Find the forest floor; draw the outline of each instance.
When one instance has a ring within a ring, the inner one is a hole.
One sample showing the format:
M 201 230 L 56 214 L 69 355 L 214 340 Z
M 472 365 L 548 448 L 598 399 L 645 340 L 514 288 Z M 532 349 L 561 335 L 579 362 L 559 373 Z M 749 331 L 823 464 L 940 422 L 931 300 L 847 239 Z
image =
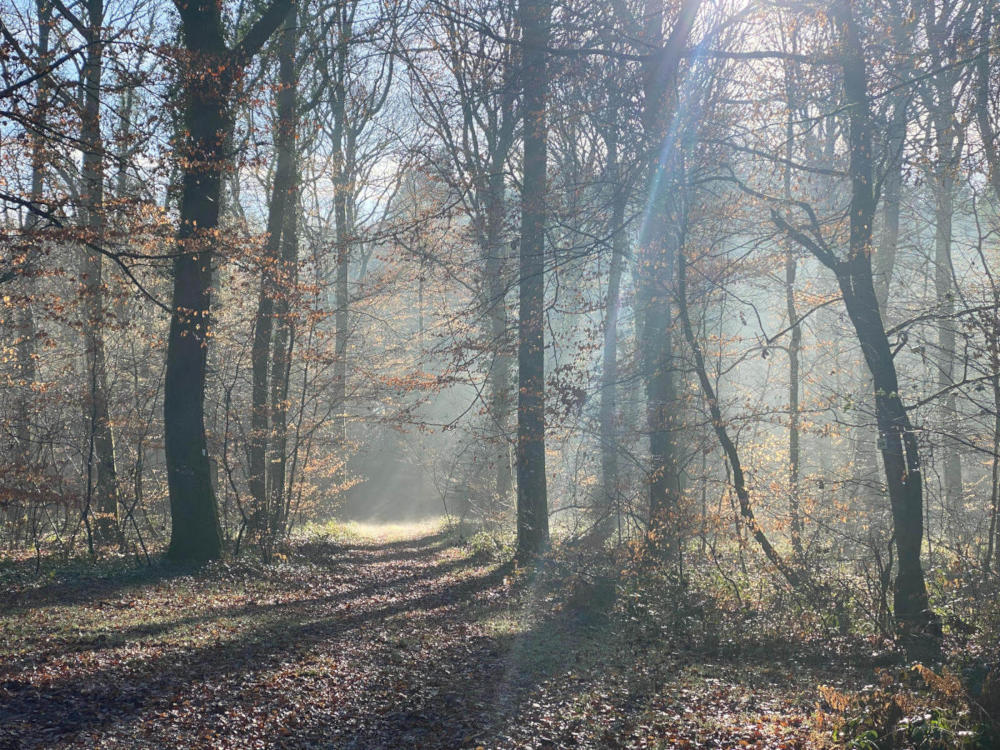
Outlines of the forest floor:
M 411 533 L 357 535 L 299 542 L 273 564 L 220 563 L 192 573 L 162 564 L 139 570 L 3 584 L 0 599 L 0 748 L 575 748 L 812 748 L 819 735 L 813 725 L 818 685 L 851 682 L 841 667 L 789 653 L 750 652 L 727 658 L 636 640 L 614 616 L 569 605 L 556 588 L 476 555 L 442 528 L 418 527 Z

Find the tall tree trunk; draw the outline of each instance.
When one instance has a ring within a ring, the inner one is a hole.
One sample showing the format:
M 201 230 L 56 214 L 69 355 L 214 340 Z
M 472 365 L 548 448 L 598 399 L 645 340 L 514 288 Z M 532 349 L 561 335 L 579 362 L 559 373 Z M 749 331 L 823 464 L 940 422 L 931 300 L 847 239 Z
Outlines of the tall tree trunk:
M 646 394 L 646 417 L 650 451 L 649 490 L 649 529 L 654 546 L 665 559 L 673 559 L 680 549 L 677 537 L 677 511 L 682 487 L 675 441 L 679 423 L 673 367 L 673 276 L 675 272 L 679 216 L 676 185 L 678 166 L 676 106 L 678 65 L 700 4 L 700 0 L 685 0 L 668 38 L 663 41 L 663 4 L 654 0 L 646 4 L 644 36 L 647 43 L 659 45 L 643 61 L 643 103 L 642 120 L 647 158 L 647 203 L 640 232 L 637 301 L 642 309 L 639 318 L 639 349 L 641 374 Z
M 228 106 L 231 84 L 229 76 L 196 76 L 193 69 L 187 73 L 187 100 L 184 122 L 187 165 L 183 173 L 177 255 L 174 261 L 173 311 L 170 324 L 164 390 L 164 428 L 172 530 L 168 556 L 176 560 L 199 561 L 218 558 L 223 548 L 216 498 L 212 486 L 204 421 L 204 398 L 210 316 L 213 232 L 218 225 L 221 175 L 224 164 L 223 145 L 231 125 Z M 205 0 L 182 14 L 184 34 L 193 58 L 186 64 L 213 71 L 228 62 L 220 17 L 207 7 L 215 3 Z
M 909 96 L 905 91 L 896 94 L 888 127 L 886 140 L 888 168 L 883 184 L 882 198 L 883 204 L 881 237 L 875 257 L 876 263 L 874 278 L 875 288 L 880 310 L 884 320 L 885 317 L 898 246 L 903 168 L 902 152 L 905 142 L 908 119 Z
M 992 106 L 992 96 L 995 92 L 991 79 L 991 62 L 996 56 L 995 48 L 992 44 L 992 35 L 995 31 L 995 11 L 992 3 L 984 3 L 978 30 L 978 47 L 979 53 L 976 57 L 975 102 L 976 121 L 983 144 L 983 152 L 987 162 L 990 184 L 996 199 L 1000 201 L 1000 138 L 991 116 Z
M 887 309 L 898 246 L 903 175 L 903 151 L 905 144 L 911 92 L 905 88 L 895 93 L 886 133 L 886 150 L 887 168 L 882 191 L 882 223 L 879 241 L 874 260 L 873 280 L 878 304 L 883 323 L 887 321 Z M 870 512 L 883 503 L 877 456 L 871 449 L 870 444 L 861 434 L 861 428 L 857 428 L 854 440 L 854 465 L 859 485 L 859 496 L 865 499 Z M 909 33 L 911 24 L 901 19 L 894 27 L 894 39 L 899 51 L 910 48 Z M 863 430 L 867 433 L 871 430 L 866 426 Z
M 352 27 L 352 20 L 341 17 L 340 42 L 336 50 L 336 76 L 334 81 L 333 102 L 335 125 L 332 136 L 335 175 L 334 196 L 335 241 L 336 245 L 335 293 L 336 299 L 335 324 L 335 352 L 333 394 L 333 401 L 335 405 L 335 434 L 342 447 L 347 445 L 347 384 L 348 370 L 347 363 L 349 336 L 349 285 L 350 247 L 353 231 L 351 224 L 352 211 L 348 209 L 351 164 L 345 142 L 350 125 L 347 121 L 347 96 L 346 79 L 349 60 L 349 43 Z
M 281 292 L 275 280 L 280 260 L 283 227 L 287 225 L 286 214 L 295 210 L 293 198 L 295 130 L 295 65 L 296 15 L 294 10 L 289 13 L 283 27 L 279 55 L 279 72 L 275 134 L 276 163 L 268 215 L 266 244 L 262 266 L 262 278 L 251 353 L 252 373 L 252 406 L 249 454 L 249 488 L 254 504 L 252 520 L 256 532 L 263 532 L 269 525 L 267 478 L 267 452 L 269 436 L 268 383 L 275 299 Z
M 878 246 L 874 258 L 873 280 L 883 324 L 887 322 L 887 308 L 898 248 L 903 170 L 903 153 L 907 138 L 908 112 L 913 91 L 911 86 L 902 86 L 892 93 L 888 120 L 885 131 L 885 157 L 887 166 L 882 188 L 882 224 Z M 871 448 L 866 438 L 871 429 L 866 426 L 854 429 L 854 465 L 858 483 L 858 494 L 865 502 L 869 512 L 874 512 L 883 502 L 877 455 Z M 892 37 L 897 59 L 901 60 L 894 78 L 899 81 L 909 80 L 913 73 L 910 55 L 916 16 L 909 14 L 909 5 L 893 3 Z
M 609 533 L 619 499 L 617 413 L 618 363 L 617 343 L 621 280 L 628 243 L 628 235 L 624 224 L 629 192 L 623 183 L 619 162 L 617 133 L 611 133 L 606 139 L 609 182 L 613 190 L 611 223 L 612 249 L 606 297 L 602 355 L 602 369 L 598 426 L 601 451 L 602 498 L 598 508 L 600 537 L 604 538 Z
M 351 231 L 346 204 L 346 180 L 338 177 L 334 200 L 335 229 L 337 250 L 334 288 L 336 301 L 335 322 L 335 354 L 333 388 L 333 402 L 336 406 L 334 434 L 342 447 L 347 445 L 347 396 L 349 325 L 349 290 L 350 244 Z
M 867 67 L 852 0 L 841 0 L 834 8 L 843 43 L 843 78 L 849 122 L 849 144 L 852 197 L 849 210 L 850 233 L 848 258 L 841 260 L 830 247 L 794 228 L 775 212 L 772 216 L 777 224 L 805 247 L 835 274 L 844 302 L 873 381 L 880 449 L 886 476 L 893 519 L 898 568 L 894 584 L 894 610 L 900 635 L 907 647 L 937 644 L 941 636 L 940 621 L 930 608 L 921 561 L 923 534 L 923 495 L 922 472 L 917 440 L 899 392 L 898 378 L 891 347 L 880 314 L 874 286 L 871 259 L 872 225 L 876 207 L 872 161 L 872 133 L 867 85 Z
M 35 349 L 36 330 L 32 308 L 33 270 L 30 265 L 25 268 L 25 300 L 18 310 L 16 320 L 17 333 L 16 360 L 18 377 L 21 383 L 21 393 L 17 401 L 14 434 L 16 443 L 15 454 L 18 462 L 23 468 L 33 464 L 31 384 L 36 380 Z M 48 122 L 49 76 L 43 76 L 38 80 L 36 101 L 33 116 L 38 131 L 31 134 L 31 185 L 30 200 L 36 205 L 43 199 L 47 157 L 45 150 L 45 131 Z M 49 65 L 51 56 L 49 43 L 52 17 L 51 6 L 47 0 L 36 0 L 38 42 L 36 51 L 39 66 Z M 40 219 L 34 212 L 28 212 L 25 222 L 25 232 L 31 244 L 37 241 L 33 236 Z
M 83 277 L 84 323 L 88 392 L 87 417 L 93 448 L 87 461 L 97 461 L 91 473 L 95 475 L 94 497 L 95 537 L 98 542 L 108 543 L 116 540 L 118 535 L 118 494 L 114 440 L 109 413 L 105 348 L 102 328 L 104 324 L 104 297 L 102 273 L 102 256 L 94 249 L 84 246 L 81 273 Z M 88 244 L 102 246 L 105 232 L 103 143 L 100 118 L 103 53 L 102 28 L 104 13 L 103 0 L 87 0 L 87 33 L 88 51 L 83 71 L 84 106 L 81 120 L 83 217 Z
M 493 159 L 493 165 L 488 180 L 486 235 L 486 261 L 485 266 L 490 332 L 496 353 L 489 373 L 490 413 L 497 435 L 495 443 L 495 496 L 501 508 L 509 499 L 513 486 L 510 456 L 510 444 L 508 428 L 511 408 L 510 389 L 511 358 L 508 353 L 507 310 L 505 302 L 507 287 L 507 248 L 502 236 L 505 208 L 503 163 L 506 157 L 506 152 L 502 157 Z
M 1000 201 L 1000 145 L 996 128 L 991 116 L 991 96 L 994 90 L 990 80 L 991 62 L 994 56 L 989 54 L 994 26 L 994 12 L 992 3 L 986 3 L 983 7 L 977 37 L 979 53 L 976 62 L 975 97 L 975 115 L 985 157 L 987 161 L 989 181 L 995 198 Z M 992 499 L 990 512 L 988 548 L 984 565 L 988 569 L 1000 570 L 1000 355 L 993 351 L 992 363 L 993 371 L 992 383 L 997 416 L 994 427 L 994 450 L 992 478 Z
M 298 242 L 295 230 L 296 217 L 292 214 L 288 219 L 289 233 L 283 245 L 283 272 L 282 277 L 284 289 L 278 303 L 277 322 L 272 358 L 271 378 L 272 382 L 271 407 L 273 418 L 273 442 L 271 453 L 269 484 L 270 488 L 269 514 L 270 534 L 275 538 L 283 534 L 285 527 L 285 495 L 288 430 L 287 422 L 289 385 L 295 332 L 295 321 L 291 311 L 290 298 L 297 282 Z
M 506 300 L 510 279 L 510 263 L 516 244 L 505 241 L 504 227 L 507 211 L 505 167 L 514 143 L 517 120 L 514 109 L 516 95 L 512 79 L 516 72 L 510 56 L 505 54 L 501 101 L 497 113 L 498 124 L 490 144 L 489 173 L 485 179 L 486 188 L 485 269 L 491 339 L 496 353 L 490 373 L 490 407 L 497 436 L 495 443 L 495 496 L 499 509 L 507 507 L 514 485 L 511 459 L 510 420 L 512 406 L 511 391 L 512 358 L 509 352 L 510 341 Z M 466 128 L 476 127 L 472 117 L 466 114 Z
M 179 148 L 183 161 L 177 252 L 173 266 L 173 293 L 164 388 L 164 426 L 167 473 L 171 512 L 171 539 L 167 556 L 178 561 L 201 562 L 221 556 L 222 538 L 204 423 L 204 401 L 209 337 L 212 269 L 218 224 L 222 173 L 228 159 L 224 149 L 232 126 L 229 99 L 244 65 L 259 49 L 289 11 L 290 0 L 272 0 L 233 51 L 226 47 L 221 7 L 215 0 L 177 0 L 186 52 L 184 61 L 184 130 Z
M 798 317 L 795 301 L 795 287 L 797 271 L 797 260 L 790 248 L 786 253 L 785 266 L 786 312 L 792 325 L 788 347 L 789 373 L 789 422 L 788 441 L 789 459 L 788 463 L 789 483 L 790 538 L 794 550 L 799 556 L 803 554 L 801 537 L 802 531 L 802 523 L 799 497 L 800 487 L 800 465 L 801 461 L 800 440 L 800 374 L 801 326 L 797 323 Z
M 800 457 L 800 357 L 802 333 L 796 306 L 795 293 L 797 270 L 797 260 L 793 244 L 789 241 L 785 259 L 785 292 L 786 312 L 791 330 L 787 351 L 789 363 L 789 417 L 788 450 L 790 538 L 794 550 L 801 560 L 803 553 L 801 538 L 802 526 L 799 501 Z M 794 123 L 796 84 L 793 67 L 789 64 L 785 72 L 787 112 L 786 125 L 786 165 L 783 176 L 783 197 L 787 203 L 792 199 L 791 180 L 791 166 L 794 155 Z M 793 51 L 797 51 L 793 35 Z
M 801 539 L 802 525 L 799 499 L 800 483 L 800 375 L 801 327 L 797 322 L 798 316 L 795 301 L 795 286 L 797 271 L 797 259 L 790 248 L 786 253 L 785 267 L 786 309 L 792 327 L 788 348 L 789 370 L 789 425 L 788 440 L 789 460 L 788 464 L 789 482 L 790 535 L 793 548 L 800 557 L 803 552 Z
M 519 264 L 518 374 L 519 380 L 516 458 L 517 472 L 517 533 L 519 557 L 530 558 L 542 552 L 547 545 L 549 533 L 545 455 L 545 424 L 544 311 L 547 138 L 546 102 L 548 93 L 547 48 L 550 36 L 551 0 L 520 0 L 518 12 L 522 35 L 522 54 L 521 77 L 523 92 L 524 141 Z
M 286 480 L 288 396 L 295 328 L 292 304 L 298 279 L 298 170 L 294 131 L 292 137 L 291 179 L 283 226 L 279 292 L 276 308 L 277 328 L 273 345 L 271 377 L 271 411 L 273 418 L 273 443 L 271 451 L 269 486 L 269 529 L 273 540 L 284 534 L 286 519 L 286 506 L 285 489 Z M 290 92 L 288 122 L 293 130 L 298 126 L 295 105 L 295 63 L 296 15 L 294 9 L 289 15 L 281 51 L 282 87 Z
M 336 307 L 335 316 L 335 354 L 333 388 L 333 402 L 336 406 L 334 435 L 343 447 L 347 445 L 347 396 L 349 325 L 349 278 L 350 258 L 348 221 L 344 198 L 335 198 L 335 210 L 337 255 L 336 259 L 335 288 Z
M 937 161 L 934 178 L 935 210 L 935 273 L 934 277 L 938 319 L 938 340 L 937 387 L 943 391 L 954 384 L 956 329 L 953 317 L 955 308 L 955 291 L 952 276 L 952 228 L 954 193 L 955 149 L 955 119 L 948 102 L 939 101 L 940 110 L 935 118 Z M 959 519 L 962 491 L 962 468 L 958 444 L 950 437 L 959 426 L 956 393 L 952 390 L 944 396 L 940 412 L 945 431 L 942 473 L 945 522 L 953 531 L 961 528 L 954 525 Z M 950 76 L 942 74 L 947 81 L 938 87 L 942 97 L 952 97 Z

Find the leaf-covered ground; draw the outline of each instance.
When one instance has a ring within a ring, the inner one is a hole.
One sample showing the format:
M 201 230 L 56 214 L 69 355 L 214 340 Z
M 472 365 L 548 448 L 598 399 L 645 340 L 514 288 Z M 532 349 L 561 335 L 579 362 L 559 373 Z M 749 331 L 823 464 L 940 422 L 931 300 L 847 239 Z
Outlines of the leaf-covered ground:
M 408 538 L 313 541 L 295 546 L 284 561 L 270 565 L 221 564 L 193 573 L 163 566 L 136 572 L 7 587 L 0 623 L 0 748 L 114 747 L 119 748 L 617 748 L 789 748 L 810 747 L 817 683 L 837 681 L 821 667 L 759 654 L 729 661 L 682 652 L 626 636 L 615 616 L 591 616 L 563 602 L 558 593 L 496 563 L 483 563 L 440 530 Z

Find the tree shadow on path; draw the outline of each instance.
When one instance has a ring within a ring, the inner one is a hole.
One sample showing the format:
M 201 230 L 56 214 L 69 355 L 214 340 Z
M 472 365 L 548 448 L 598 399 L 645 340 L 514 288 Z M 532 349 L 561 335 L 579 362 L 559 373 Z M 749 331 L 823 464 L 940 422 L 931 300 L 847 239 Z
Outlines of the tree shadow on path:
M 215 716 L 253 712 L 279 694 L 269 684 L 275 673 L 295 672 L 296 665 L 333 655 L 345 670 L 376 678 L 388 668 L 395 668 L 393 640 L 400 631 L 444 632 L 460 624 L 466 607 L 486 594 L 502 588 L 505 568 L 480 568 L 467 559 L 442 556 L 447 549 L 437 534 L 425 539 L 345 550 L 331 544 L 331 556 L 345 555 L 357 563 L 357 582 L 331 595 L 309 596 L 309 585 L 288 588 L 302 598 L 263 604 L 245 604 L 119 630 L 110 622 L 106 631 L 91 638 L 70 638 L 50 644 L 45 654 L 28 655 L 15 673 L 8 664 L 0 672 L 0 747 L 49 747 L 91 743 L 96 736 L 111 745 L 140 747 L 143 741 L 137 733 L 152 732 L 151 746 L 156 746 L 156 736 L 177 733 L 178 724 L 195 733 Z M 303 700 L 322 695 L 335 676 L 319 671 L 305 680 Z M 201 637 L 193 646 L 187 637 L 149 647 L 145 640 L 179 629 L 187 633 L 192 629 L 218 637 Z M 100 588 L 98 596 L 128 588 L 133 596 L 143 597 L 142 582 L 131 580 Z M 294 739 L 263 722 L 263 734 L 294 744 Z M 62 606 L 60 588 L 41 599 Z M 70 603 L 87 599 L 83 592 L 70 591 L 65 598 Z M 260 686 L 255 698 L 245 696 L 248 684 Z M 308 722 L 299 728 L 307 735 Z

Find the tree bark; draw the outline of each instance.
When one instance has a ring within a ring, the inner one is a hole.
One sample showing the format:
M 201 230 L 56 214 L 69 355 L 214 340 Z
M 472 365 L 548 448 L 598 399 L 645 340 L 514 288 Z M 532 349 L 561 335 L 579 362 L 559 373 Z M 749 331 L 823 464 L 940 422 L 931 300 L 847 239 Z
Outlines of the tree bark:
M 211 1 L 189 4 L 182 13 L 183 31 L 191 57 L 185 63 L 195 69 L 187 73 L 187 101 L 184 122 L 187 165 L 183 173 L 177 253 L 174 263 L 173 310 L 169 332 L 164 391 L 164 428 L 172 530 L 168 556 L 175 560 L 198 561 L 218 558 L 223 548 L 216 499 L 212 486 L 204 421 L 204 401 L 211 294 L 211 265 L 213 261 L 213 230 L 218 226 L 221 175 L 225 159 L 222 148 L 231 125 L 228 104 L 232 83 L 229 75 L 199 77 L 194 74 L 196 69 L 211 70 L 230 62 L 223 39 L 222 22 Z
M 295 330 L 292 304 L 298 279 L 298 169 L 295 132 L 297 127 L 295 52 L 298 29 L 295 9 L 289 12 L 283 34 L 280 56 L 280 81 L 283 94 L 288 93 L 283 105 L 282 116 L 290 129 L 289 142 L 290 179 L 282 232 L 282 246 L 279 291 L 275 308 L 277 325 L 273 346 L 271 370 L 271 413 L 273 417 L 273 443 L 269 468 L 269 530 L 272 540 L 284 535 L 286 520 L 285 484 L 286 480 L 288 395 Z
M 267 223 L 267 235 L 262 264 L 262 278 L 251 353 L 252 373 L 252 407 L 249 455 L 249 490 L 254 503 L 252 521 L 258 534 L 269 526 L 267 475 L 267 457 L 270 428 L 268 397 L 268 375 L 274 319 L 275 298 L 282 293 L 275 279 L 280 261 L 283 227 L 287 224 L 286 213 L 296 210 L 293 199 L 295 175 L 294 156 L 296 123 L 295 104 L 295 67 L 296 15 L 294 10 L 289 13 L 281 33 L 275 138 L 276 163 Z
M 791 330 L 787 351 L 789 364 L 789 386 L 788 391 L 789 407 L 788 456 L 790 531 L 790 538 L 794 550 L 801 560 L 803 554 L 801 538 L 802 528 L 799 499 L 800 459 L 800 359 L 802 333 L 796 306 L 795 293 L 797 270 L 797 259 L 792 242 L 789 242 L 785 258 L 785 292 L 786 312 Z M 791 201 L 791 164 L 793 160 L 794 135 L 795 89 L 794 71 L 789 64 L 785 72 L 787 110 L 786 127 L 786 165 L 783 176 L 783 196 L 786 201 Z M 796 43 L 793 36 L 793 51 Z
M 548 93 L 547 48 L 550 36 L 551 0 L 520 0 L 518 12 L 522 33 L 522 54 L 521 77 L 523 89 L 524 140 L 519 263 L 518 376 L 519 380 L 516 458 L 517 472 L 517 548 L 519 558 L 529 559 L 541 553 L 547 546 L 549 537 L 545 450 L 544 286 L 545 274 L 544 234 L 546 217 L 547 139 L 546 101 Z
M 204 402 L 210 323 L 212 265 L 217 237 L 222 174 L 229 157 L 224 148 L 232 126 L 229 100 L 244 65 L 259 49 L 289 11 L 291 0 L 276 0 L 269 4 L 235 49 L 227 48 L 220 5 L 214 0 L 177 0 L 186 52 L 183 132 L 179 149 L 184 162 L 182 178 L 177 250 L 173 266 L 173 299 L 164 387 L 164 424 L 166 460 L 171 512 L 171 539 L 167 556 L 174 560 L 198 563 L 221 556 L 222 537 L 211 473 L 204 422 Z
M 1000 533 L 1000 373 L 996 373 L 996 355 L 994 352 L 994 372 L 991 382 L 994 412 L 991 469 L 991 492 L 988 525 L 987 547 L 983 562 L 983 566 L 986 571 L 1000 569 L 1000 559 L 995 559 L 995 556 L 1000 557 L 999 551 Z M 995 304 L 1000 305 L 1000 301 L 995 298 Z
M 507 249 L 502 237 L 505 208 L 503 162 L 506 157 L 505 153 L 502 158 L 494 159 L 494 166 L 489 177 L 489 193 L 487 198 L 486 259 L 485 267 L 490 334 L 496 353 L 489 373 L 490 413 L 497 434 L 495 454 L 495 497 L 501 508 L 508 501 L 513 487 L 510 454 L 510 441 L 508 429 L 511 407 L 510 388 L 511 358 L 508 351 L 507 311 L 505 301 L 507 286 Z
M 883 324 L 887 321 L 887 308 L 896 261 L 898 246 L 903 178 L 903 153 L 907 138 L 908 112 L 913 92 L 911 86 L 902 86 L 893 92 L 885 134 L 885 149 L 886 171 L 882 186 L 882 218 L 880 238 L 874 260 L 873 280 Z M 858 488 L 858 496 L 864 500 L 869 511 L 879 507 L 883 501 L 877 455 L 870 448 L 865 438 L 871 430 L 866 426 L 855 428 L 853 439 L 854 465 Z M 909 57 L 912 47 L 915 17 L 908 14 L 909 5 L 892 4 L 895 15 L 891 25 L 893 45 L 900 63 L 893 79 L 906 82 L 912 75 L 912 63 Z
M 352 167 L 348 150 L 344 145 L 350 125 L 347 121 L 347 86 L 346 79 L 349 60 L 349 41 L 352 28 L 352 18 L 342 19 L 339 27 L 340 41 L 336 49 L 335 76 L 333 94 L 333 109 L 335 124 L 332 136 L 335 175 L 334 206 L 336 256 L 335 285 L 336 306 L 335 317 L 335 352 L 333 394 L 333 401 L 335 405 L 335 434 L 341 445 L 347 447 L 347 396 L 349 325 L 349 289 L 350 245 L 353 233 L 351 222 L 352 212 L 348 210 L 348 196 Z
M 937 87 L 940 94 L 934 120 L 937 160 L 934 177 L 935 217 L 935 242 L 934 281 L 938 318 L 938 336 L 937 387 L 943 391 L 954 384 L 956 326 L 953 318 L 955 307 L 955 291 L 952 276 L 952 227 L 954 196 L 954 174 L 958 167 L 955 151 L 955 117 L 950 99 L 952 84 L 950 75 L 942 74 L 946 81 Z M 961 458 L 956 441 L 950 437 L 958 427 L 957 400 L 955 392 L 951 389 L 945 397 L 939 411 L 945 432 L 942 469 L 944 509 L 947 523 L 955 533 L 960 531 L 959 517 L 962 493 L 962 473 Z
M 271 410 L 273 417 L 273 443 L 271 451 L 269 486 L 269 530 L 273 539 L 284 534 L 286 517 L 285 513 L 286 503 L 285 492 L 288 428 L 287 421 L 289 384 L 295 333 L 295 322 L 291 310 L 290 298 L 297 282 L 298 248 L 295 211 L 287 219 L 288 233 L 283 244 L 282 260 L 284 265 L 282 276 L 283 290 L 277 306 L 277 328 L 273 347 L 271 377 L 272 386 L 271 399 Z
M 104 297 L 101 254 L 85 244 L 82 250 L 81 274 L 83 278 L 85 357 L 87 372 L 88 400 L 86 413 L 93 450 L 88 452 L 88 462 L 96 463 L 87 474 L 95 476 L 93 516 L 95 540 L 101 543 L 117 541 L 119 494 L 116 469 L 114 439 L 109 412 L 105 347 L 103 334 L 104 316 Z M 83 70 L 84 103 L 81 121 L 82 163 L 82 211 L 87 243 L 95 247 L 103 244 L 105 231 L 104 202 L 104 146 L 101 131 L 101 95 L 103 56 L 102 26 L 104 17 L 103 0 L 87 0 L 87 34 L 88 51 Z
M 680 61 L 701 0 L 685 0 L 668 38 L 663 43 L 663 4 L 650 0 L 645 9 L 644 38 L 648 44 L 659 45 L 643 60 L 642 69 L 644 94 L 642 116 L 644 144 L 647 151 L 647 202 L 639 237 L 639 251 L 637 301 L 641 309 L 638 326 L 640 369 L 646 395 L 646 416 L 650 454 L 649 481 L 649 529 L 654 548 L 665 558 L 673 558 L 680 548 L 677 537 L 677 511 L 681 490 L 680 470 L 677 461 L 675 439 L 680 425 L 673 368 L 673 277 L 676 264 L 678 207 L 676 199 L 677 159 L 676 139 L 677 73 Z
M 490 333 L 496 353 L 490 373 L 490 406 L 497 433 L 495 460 L 495 497 L 501 508 L 508 502 L 514 485 L 510 454 L 511 371 L 512 361 L 509 351 L 508 317 L 506 299 L 509 283 L 509 263 L 513 245 L 509 247 L 504 238 L 504 224 L 507 210 L 505 172 L 505 165 L 514 143 L 516 121 L 514 111 L 515 94 L 511 79 L 514 71 L 509 57 L 505 57 L 506 64 L 500 105 L 497 114 L 498 124 L 493 137 L 488 139 L 490 146 L 489 171 L 486 180 L 486 210 L 484 250 L 486 254 L 485 270 Z M 474 122 L 467 122 L 465 127 L 474 127 Z

